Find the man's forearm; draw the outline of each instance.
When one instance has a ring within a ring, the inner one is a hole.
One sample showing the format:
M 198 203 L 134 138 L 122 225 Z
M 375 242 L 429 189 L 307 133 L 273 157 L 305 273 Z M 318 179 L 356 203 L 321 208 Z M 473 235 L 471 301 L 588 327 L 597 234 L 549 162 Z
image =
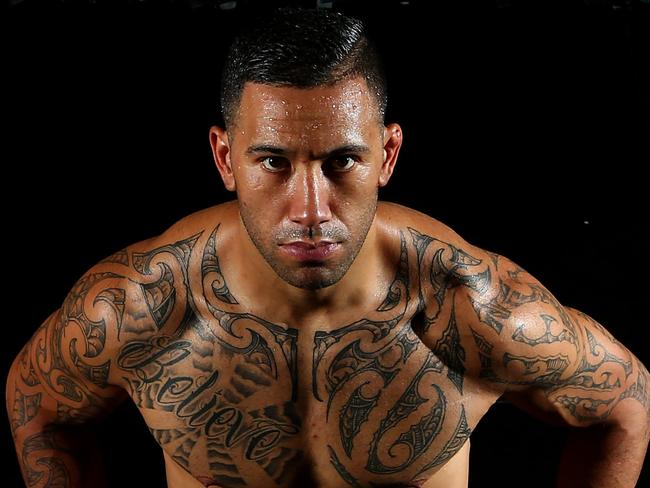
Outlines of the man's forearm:
M 36 487 L 48 487 L 52 486 L 69 488 L 84 487 L 102 488 L 108 486 L 106 479 L 101 451 L 98 446 L 95 435 L 91 428 L 87 426 L 60 426 L 51 424 L 39 429 L 30 429 L 31 432 L 16 435 L 16 450 L 24 481 L 29 488 Z
M 648 424 L 647 413 L 638 408 L 634 415 L 626 418 L 635 418 L 636 422 L 629 422 L 625 425 L 615 422 L 595 425 L 587 428 L 575 428 L 571 432 L 559 467 L 558 488 L 634 488 L 640 474 L 648 444 Z

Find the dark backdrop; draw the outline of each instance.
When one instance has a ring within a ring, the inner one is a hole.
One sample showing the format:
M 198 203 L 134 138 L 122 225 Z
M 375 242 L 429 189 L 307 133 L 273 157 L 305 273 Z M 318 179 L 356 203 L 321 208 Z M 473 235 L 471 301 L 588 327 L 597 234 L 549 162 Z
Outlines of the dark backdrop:
M 413 207 L 447 223 L 474 244 L 508 256 L 541 280 L 563 303 L 581 309 L 600 321 L 648 365 L 650 360 L 646 341 L 648 242 L 646 171 L 650 155 L 648 3 L 620 1 L 612 7 L 607 1 L 521 2 L 504 0 L 480 9 L 467 5 L 424 9 L 425 1 L 334 1 L 335 8 L 366 18 L 384 56 L 389 78 L 389 120 L 403 124 L 405 143 L 392 181 L 379 197 Z M 208 126 L 219 122 L 218 105 L 219 72 L 231 33 L 260 2 L 240 1 L 234 10 L 221 10 L 218 1 L 98 2 L 15 2 L 4 22 L 3 152 L 5 277 L 5 324 L 3 333 L 2 378 L 20 347 L 53 309 L 57 308 L 76 279 L 95 262 L 130 243 L 155 235 L 186 214 L 233 198 L 224 189 L 212 161 L 208 141 Z M 503 401 L 494 406 L 473 434 L 470 487 L 551 486 L 565 431 L 537 423 Z M 164 472 L 161 456 L 136 409 L 127 403 L 99 429 L 107 451 L 112 486 L 163 486 Z M 7 423 L 2 422 L 2 486 L 22 486 Z M 265 5 L 316 3 L 264 1 Z

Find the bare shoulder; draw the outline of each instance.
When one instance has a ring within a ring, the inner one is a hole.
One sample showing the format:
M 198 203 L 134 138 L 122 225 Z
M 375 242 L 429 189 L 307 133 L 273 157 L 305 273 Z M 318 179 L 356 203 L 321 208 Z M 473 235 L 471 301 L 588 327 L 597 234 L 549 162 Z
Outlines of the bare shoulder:
M 453 229 L 437 219 L 417 210 L 394 202 L 380 201 L 378 205 L 377 217 L 380 224 L 388 230 L 413 230 L 416 234 L 420 233 L 442 241 L 466 247 L 470 245 Z
M 399 216 L 406 225 L 416 251 L 422 315 L 418 332 L 424 341 L 450 368 L 452 378 L 460 385 L 465 381 L 474 381 L 498 395 L 504 394 L 541 418 L 571 425 L 587 425 L 608 420 L 619 403 L 625 401 L 640 414 L 650 411 L 650 376 L 642 363 L 602 325 L 588 315 L 563 304 L 537 279 L 522 267 L 506 257 L 471 244 L 445 225 L 418 212 L 392 204 L 386 206 L 389 222 L 392 215 Z
M 159 303 L 146 302 L 153 299 L 151 292 L 155 291 L 155 284 L 169 286 L 167 293 L 186 295 L 187 291 L 182 291 L 179 287 L 183 286 L 188 287 L 192 284 L 190 279 L 196 275 L 201 254 L 205 251 L 206 246 L 214 243 L 215 236 L 219 232 L 221 240 L 226 235 L 237 215 L 236 201 L 231 201 L 197 211 L 182 218 L 158 235 L 132 244 L 99 262 L 91 271 L 111 272 L 123 279 L 123 285 L 128 287 L 133 305 L 146 304 L 151 312 L 158 312 Z
M 573 425 L 585 425 L 608 420 L 619 403 L 625 402 L 640 413 L 650 411 L 650 376 L 642 363 L 602 325 L 588 315 L 563 304 L 537 279 L 511 259 L 469 243 L 447 226 L 419 212 L 393 204 L 385 205 L 386 220 L 404 221 L 417 256 L 421 316 L 418 331 L 422 339 L 450 368 L 451 376 L 459 385 L 471 380 L 497 395 L 506 394 L 523 408 L 546 420 Z
M 218 227 L 228 204 L 206 209 L 183 218 L 160 235 L 131 244 L 94 264 L 74 284 L 60 307 L 41 328 L 56 336 L 60 342 L 56 345 L 75 367 L 68 373 L 101 388 L 111 385 L 124 387 L 123 375 L 119 368 L 120 356 L 124 350 L 136 343 L 152 343 L 162 334 L 172 334 L 187 318 L 192 305 L 191 298 L 192 275 L 197 275 L 191 262 L 200 245 L 205 246 L 213 227 Z
M 480 295 L 489 299 L 493 294 L 498 292 L 498 283 L 492 279 L 499 256 L 470 243 L 450 227 L 436 219 L 416 210 L 394 203 L 382 202 L 378 215 L 380 224 L 386 231 L 387 235 L 400 233 L 407 247 L 414 249 L 416 259 L 412 260 L 416 264 L 422 308 L 426 305 L 440 307 L 448 293 L 457 293 L 463 291 L 471 291 L 475 296 Z M 439 313 L 431 311 L 437 317 Z
M 159 235 L 130 245 L 101 261 L 91 271 L 120 279 L 123 290 L 124 302 L 123 319 L 119 328 L 119 342 L 123 343 L 133 337 L 140 337 L 161 332 L 170 333 L 179 325 L 181 319 L 177 315 L 182 312 L 178 306 L 183 302 L 187 302 L 183 308 L 190 305 L 194 286 L 199 273 L 201 259 L 206 247 L 214 243 L 215 235 L 233 219 L 236 207 L 232 201 L 195 212 L 179 220 Z
M 146 242 L 149 247 L 158 247 L 184 240 L 193 236 L 201 235 L 214 231 L 215 227 L 225 224 L 231 223 L 237 218 L 238 212 L 237 200 L 232 200 L 197 211 L 184 217 L 176 222 L 158 236 Z

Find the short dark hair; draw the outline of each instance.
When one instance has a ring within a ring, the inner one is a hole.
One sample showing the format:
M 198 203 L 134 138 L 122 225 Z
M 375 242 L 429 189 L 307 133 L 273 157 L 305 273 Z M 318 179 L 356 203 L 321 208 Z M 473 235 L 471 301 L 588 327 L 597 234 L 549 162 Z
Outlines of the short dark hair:
M 222 114 L 227 128 L 234 126 L 236 113 L 245 83 L 252 82 L 275 86 L 284 86 L 300 88 L 309 88 L 332 85 L 340 81 L 357 76 L 363 76 L 377 103 L 379 120 L 383 125 L 387 101 L 386 77 L 377 50 L 367 36 L 366 27 L 362 21 L 332 11 L 282 8 L 256 20 L 237 36 L 230 47 L 222 75 L 221 98 Z

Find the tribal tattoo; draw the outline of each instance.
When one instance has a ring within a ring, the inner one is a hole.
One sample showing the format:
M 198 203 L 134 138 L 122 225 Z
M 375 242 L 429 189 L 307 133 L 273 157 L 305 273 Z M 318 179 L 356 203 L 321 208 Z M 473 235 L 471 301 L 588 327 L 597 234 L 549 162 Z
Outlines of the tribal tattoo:
M 411 241 L 401 232 L 398 270 L 383 302 L 371 316 L 331 331 L 317 331 L 314 337 L 312 383 L 314 398 L 324 403 L 327 423 L 338 422 L 338 438 L 330 438 L 328 451 L 331 464 L 343 480 L 352 487 L 369 486 L 419 486 L 429 476 L 456 453 L 468 438 L 471 431 L 467 423 L 462 402 L 465 354 L 453 310 L 447 304 L 456 286 L 482 287 L 480 280 L 473 280 L 463 269 L 479 263 L 462 250 L 409 229 Z M 437 247 L 433 263 L 428 270 L 424 263 L 426 246 L 433 241 Z M 430 348 L 423 347 L 421 337 L 435 330 Z M 450 280 L 449 272 L 457 278 L 457 283 Z M 419 281 L 424 279 L 429 281 L 425 287 Z M 445 328 L 435 326 L 444 322 Z M 410 265 L 409 258 L 418 265 Z
M 10 416 L 10 423 L 25 480 L 28 486 L 71 486 L 81 478 L 79 467 L 67 462 L 71 453 L 79 451 L 69 447 L 74 444 L 69 435 L 72 426 L 100 418 L 124 397 L 120 389 L 109 384 L 112 352 L 109 344 L 114 343 L 122 325 L 125 307 L 126 292 L 120 263 L 111 267 L 100 263 L 76 283 L 59 309 L 48 317 L 17 356 L 7 383 L 7 406 Z M 43 427 L 39 434 L 26 435 L 35 421 Z M 82 432 L 76 429 L 76 438 Z
M 538 388 L 567 421 L 582 426 L 605 420 L 620 401 L 631 398 L 650 410 L 650 377 L 645 367 L 602 326 L 582 312 L 563 306 L 535 279 L 509 260 L 459 241 L 446 242 L 409 227 L 401 232 L 394 277 L 377 308 L 338 327 L 315 331 L 304 324 L 278 324 L 244 309 L 226 281 L 220 259 L 220 223 L 214 229 L 154 248 L 128 247 L 101 261 L 76 283 L 60 309 L 47 318 L 15 360 L 7 398 L 11 424 L 27 486 L 71 486 L 84 476 L 67 436 L 71 425 L 81 425 L 103 416 L 128 394 L 139 408 L 153 436 L 169 457 L 205 486 L 248 487 L 251 473 L 268 477 L 265 486 L 289 486 L 308 460 L 305 411 L 315 411 L 322 421 L 323 453 L 333 469 L 348 486 L 419 486 L 461 449 L 491 402 L 468 402 L 480 383 L 500 392 Z M 314 348 L 299 352 L 298 337 L 311 329 Z M 39 421 L 39 434 L 26 435 L 28 425 Z
M 269 483 L 285 483 L 295 465 L 303 456 L 297 437 L 301 430 L 301 417 L 296 407 L 297 355 L 296 351 L 297 329 L 287 328 L 240 310 L 239 302 L 230 291 L 221 271 L 218 255 L 218 225 L 209 236 L 200 256 L 200 284 L 190 283 L 188 265 L 194 245 L 188 242 L 157 249 L 133 258 L 142 265 L 136 269 L 146 275 L 155 261 L 160 269 L 159 278 L 150 285 L 142 285 L 149 309 L 156 320 L 157 333 L 146 340 L 134 340 L 122 347 L 116 365 L 126 373 L 124 377 L 134 402 L 144 411 L 157 412 L 148 421 L 150 431 L 173 460 L 205 484 L 217 484 L 224 487 L 245 486 L 246 463 L 254 463 L 270 477 Z M 158 262 L 161 252 L 177 257 L 177 266 Z M 196 300 L 193 288 L 199 289 L 201 300 Z M 278 392 L 269 404 L 269 392 Z
M 522 391 L 529 388 L 541 389 L 548 401 L 569 424 L 586 425 L 607 419 L 620 400 L 630 397 L 635 398 L 648 410 L 648 392 L 645 386 L 634 387 L 647 384 L 648 370 L 602 326 L 589 316 L 572 308 L 563 306 L 536 280 L 521 268 L 503 257 L 491 255 L 490 274 L 496 281 L 493 294 L 480 294 L 467 289 L 462 300 L 469 303 L 463 310 L 463 319 L 470 329 L 474 342 L 474 353 L 478 361 L 478 377 L 499 385 L 505 390 Z

